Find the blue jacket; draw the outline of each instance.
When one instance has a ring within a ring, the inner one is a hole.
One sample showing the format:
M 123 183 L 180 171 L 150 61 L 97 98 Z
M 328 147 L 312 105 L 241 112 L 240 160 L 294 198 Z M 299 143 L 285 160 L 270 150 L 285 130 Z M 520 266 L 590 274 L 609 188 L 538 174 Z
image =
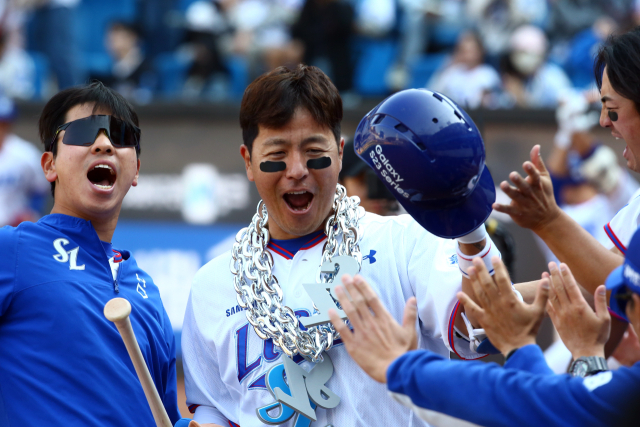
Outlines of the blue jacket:
M 8 227 L 0 228 L 0 247 L 4 250 L 0 260 L 0 426 L 155 426 L 154 421 L 141 386 L 122 340 L 114 324 L 103 316 L 104 304 L 114 297 L 123 297 L 132 304 L 131 322 L 140 347 L 158 391 L 173 423 L 178 420 L 174 335 L 157 288 L 147 274 L 139 268 L 129 252 L 123 251 L 115 281 L 108 259 L 115 254 L 107 254 L 90 222 L 78 218 L 52 213 L 36 223 L 23 223 L 18 228 Z
M 632 367 L 604 372 L 584 379 L 572 377 L 568 374 L 556 375 L 549 369 L 539 347 L 531 344 L 516 351 L 503 368 L 495 364 L 446 360 L 440 356 L 427 351 L 412 351 L 395 360 L 387 372 L 388 389 L 393 393 L 408 396 L 415 406 L 485 426 L 640 426 L 640 362 Z

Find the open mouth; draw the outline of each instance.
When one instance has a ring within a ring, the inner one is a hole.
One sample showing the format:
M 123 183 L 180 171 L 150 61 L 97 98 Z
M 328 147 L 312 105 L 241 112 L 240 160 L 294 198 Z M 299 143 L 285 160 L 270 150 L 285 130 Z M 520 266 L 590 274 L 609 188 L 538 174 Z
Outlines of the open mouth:
M 91 182 L 92 184 L 101 189 L 107 190 L 112 188 L 116 180 L 116 172 L 109 166 L 105 164 L 97 164 L 87 173 L 87 177 Z
M 305 191 L 294 191 L 285 193 L 283 197 L 288 206 L 294 211 L 302 212 L 308 209 L 314 197 L 312 193 Z

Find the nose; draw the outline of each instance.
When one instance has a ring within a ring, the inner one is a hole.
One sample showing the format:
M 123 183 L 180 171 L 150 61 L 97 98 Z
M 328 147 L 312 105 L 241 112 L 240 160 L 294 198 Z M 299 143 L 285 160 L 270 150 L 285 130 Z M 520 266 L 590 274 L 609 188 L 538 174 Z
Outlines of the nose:
M 612 123 L 612 122 L 607 112 L 607 109 L 603 106 L 601 110 L 601 112 L 599 122 L 600 126 L 604 128 L 611 127 Z
M 112 154 L 115 149 L 112 144 L 105 131 L 101 130 L 96 138 L 95 142 L 91 147 L 92 153 L 96 154 L 101 153 L 105 153 Z
M 299 153 L 294 153 L 287 162 L 286 177 L 292 179 L 301 180 L 308 175 L 308 170 L 305 157 Z

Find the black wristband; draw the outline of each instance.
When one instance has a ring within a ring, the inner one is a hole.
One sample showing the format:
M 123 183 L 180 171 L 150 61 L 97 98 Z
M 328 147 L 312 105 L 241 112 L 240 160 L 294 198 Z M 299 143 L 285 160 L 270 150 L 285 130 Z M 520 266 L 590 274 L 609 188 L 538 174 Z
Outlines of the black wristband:
M 507 354 L 505 357 L 505 362 L 509 360 L 510 356 L 511 358 L 512 356 L 519 348 L 514 348 L 516 349 L 513 349 L 508 353 Z

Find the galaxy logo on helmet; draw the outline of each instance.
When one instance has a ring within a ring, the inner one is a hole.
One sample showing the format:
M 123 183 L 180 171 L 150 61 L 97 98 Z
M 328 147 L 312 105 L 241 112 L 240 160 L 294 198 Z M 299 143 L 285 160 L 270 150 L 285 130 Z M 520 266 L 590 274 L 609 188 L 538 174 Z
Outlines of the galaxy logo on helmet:
M 485 150 L 481 135 L 471 118 L 450 99 L 439 93 L 423 89 L 409 89 L 392 95 L 383 101 L 363 118 L 358 127 L 354 139 L 354 150 L 376 173 L 412 217 L 427 230 L 438 237 L 455 238 L 468 234 L 483 224 L 491 212 L 491 206 L 495 199 L 495 187 L 491 176 L 485 165 Z
M 628 321 L 626 314 L 626 305 L 632 293 L 640 294 L 640 263 L 640 233 L 636 230 L 627 248 L 625 259 L 624 263 L 610 273 L 605 283 L 607 290 L 611 290 L 610 300 L 609 304 L 611 311 Z

